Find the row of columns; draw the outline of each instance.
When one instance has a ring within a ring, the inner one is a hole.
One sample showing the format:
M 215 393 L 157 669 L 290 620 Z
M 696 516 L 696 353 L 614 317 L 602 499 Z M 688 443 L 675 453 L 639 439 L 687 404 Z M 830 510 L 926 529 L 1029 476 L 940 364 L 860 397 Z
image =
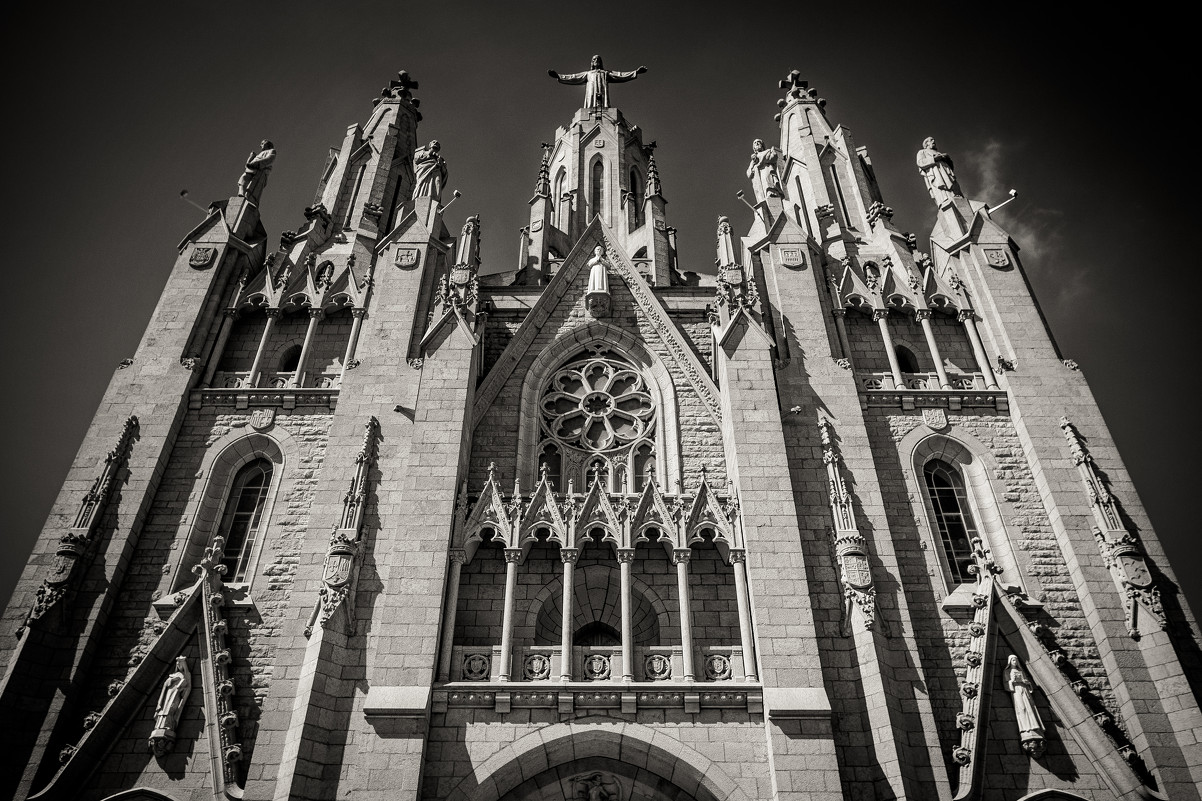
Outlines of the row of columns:
M 277 320 L 282 316 L 282 310 L 277 307 L 265 309 L 266 320 L 246 382 L 244 386 L 250 388 L 257 387 L 262 371 L 264 356 Z M 293 381 L 293 387 L 303 387 L 306 372 L 318 324 L 325 314 L 321 308 L 308 308 L 309 321 Z M 217 340 L 203 380 L 205 386 L 210 386 L 227 343 L 238 312 L 237 308 L 226 308 Z M 343 376 L 354 358 L 366 309 L 361 307 L 351 308 L 352 327 L 343 361 Z
M 973 310 L 960 310 L 956 318 L 964 327 L 972 348 L 978 371 L 982 374 L 988 389 L 995 390 L 999 388 L 991 366 L 989 362 L 976 323 Z M 942 389 L 952 389 L 934 333 L 930 319 L 933 312 L 929 309 L 917 309 L 916 318 L 922 328 L 927 345 L 935 365 L 936 372 Z M 873 309 L 872 318 L 878 325 L 886 352 L 895 386 L 904 389 L 904 377 L 897 358 L 895 347 L 887 322 L 890 309 Z M 837 332 L 845 356 L 850 358 L 852 352 L 846 329 L 846 309 L 839 308 L 834 310 Z
M 684 681 L 696 681 L 689 579 L 690 548 L 673 549 L 672 560 L 676 570 Z M 559 679 L 564 682 L 571 681 L 572 654 L 574 627 L 574 574 L 579 555 L 578 548 L 560 548 L 562 566 L 561 669 Z M 511 676 L 515 598 L 518 568 L 524 552 L 519 548 L 505 548 L 506 576 L 503 606 L 500 662 L 496 670 L 499 681 L 509 681 Z M 632 577 L 631 572 L 636 550 L 623 548 L 617 552 L 620 575 L 622 662 L 622 681 L 634 681 L 634 671 Z M 729 555 L 734 574 L 742 651 L 747 682 L 758 681 L 745 569 L 745 551 L 731 548 Z M 449 584 L 438 672 L 438 681 L 449 682 L 461 571 L 467 557 L 462 549 L 454 549 L 451 553 Z

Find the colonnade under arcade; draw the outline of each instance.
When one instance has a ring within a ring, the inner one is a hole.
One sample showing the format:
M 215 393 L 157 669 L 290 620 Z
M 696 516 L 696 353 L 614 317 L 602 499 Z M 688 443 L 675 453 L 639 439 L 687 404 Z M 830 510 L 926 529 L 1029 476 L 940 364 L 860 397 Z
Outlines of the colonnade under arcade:
M 894 263 L 887 255 L 879 265 L 869 260 L 858 266 L 849 259 L 844 260 L 842 278 L 829 277 L 834 319 L 843 357 L 852 368 L 853 349 L 848 335 L 846 317 L 847 309 L 858 310 L 870 316 L 878 328 L 889 365 L 888 374 L 863 378 L 863 389 L 887 389 L 998 390 L 998 384 L 976 323 L 976 317 L 963 282 L 954 274 L 940 275 L 925 256 L 920 255 L 919 266 L 925 268 L 922 276 Z M 891 315 L 912 315 L 921 328 L 935 371 L 934 377 L 903 371 L 888 320 Z M 962 328 L 970 346 L 978 375 L 950 376 L 932 324 L 934 314 L 953 315 Z M 932 381 L 938 382 L 938 387 L 931 386 Z
M 438 681 L 595 681 L 758 681 L 737 498 L 718 498 L 704 478 L 695 496 L 665 496 L 652 481 L 639 493 L 610 493 L 596 480 L 583 495 L 575 492 L 571 481 L 564 496 L 555 494 L 544 469 L 534 493 L 524 497 L 516 483 L 512 495 L 506 500 L 497 482 L 495 467 L 490 465 L 489 476 L 469 514 L 466 495 L 461 496 L 455 527 L 438 671 Z M 689 568 L 694 556 L 712 547 L 733 576 L 739 643 L 696 649 Z M 525 647 L 520 661 L 514 658 L 518 577 L 532 549 L 551 554 L 557 547 L 561 576 L 544 588 L 559 592 L 559 644 Z M 612 553 L 618 567 L 620 594 L 620 632 L 618 645 L 579 645 L 575 602 L 582 554 L 603 548 Z M 494 544 L 500 548 L 506 566 L 499 637 L 490 637 L 489 646 L 457 645 L 455 637 L 464 567 L 494 548 L 480 546 Z M 635 646 L 635 611 L 647 603 L 635 587 L 643 582 L 633 573 L 639 547 L 664 548 L 674 570 L 679 645 Z

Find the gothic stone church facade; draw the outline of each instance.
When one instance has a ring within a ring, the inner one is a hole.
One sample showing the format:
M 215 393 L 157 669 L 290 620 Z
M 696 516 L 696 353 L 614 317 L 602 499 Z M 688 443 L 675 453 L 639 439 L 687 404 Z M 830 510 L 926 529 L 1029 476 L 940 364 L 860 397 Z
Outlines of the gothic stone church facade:
M 596 58 L 589 71 L 555 78 L 585 85 L 584 103 L 544 150 L 515 269 L 480 273 L 478 217 L 455 234 L 444 221 L 446 168 L 438 144 L 419 142 L 416 84 L 402 72 L 331 154 L 303 223 L 270 248 L 258 213 L 276 150 L 268 141 L 248 162 L 238 190 L 186 236 L 138 351 L 117 368 L 2 622 L 2 794 L 28 799 L 596 801 L 914 799 L 1198 799 L 1202 768 L 1197 629 L 1081 372 L 1058 352 L 1031 294 L 1015 242 L 959 185 L 951 159 L 928 139 L 916 164 L 939 213 L 928 244 L 895 229 L 866 154 L 795 71 L 782 82 L 778 139 L 755 143 L 746 171 L 755 197 L 748 228 L 718 220 L 715 277 L 680 266 L 653 147 L 610 101 L 610 85 L 642 73 L 607 71 Z

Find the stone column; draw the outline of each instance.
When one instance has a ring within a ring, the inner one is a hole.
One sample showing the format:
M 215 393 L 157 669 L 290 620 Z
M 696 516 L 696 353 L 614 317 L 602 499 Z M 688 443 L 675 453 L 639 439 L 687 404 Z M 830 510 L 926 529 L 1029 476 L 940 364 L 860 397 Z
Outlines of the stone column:
M 466 553 L 461 549 L 453 549 L 449 555 L 451 560 L 448 581 L 448 586 L 438 671 L 437 673 L 438 681 L 445 682 L 450 680 L 450 674 L 459 587 L 462 566 L 466 560 Z
M 932 312 L 928 309 L 919 309 L 916 313 L 916 317 L 922 327 L 931 355 L 934 361 L 936 371 L 942 389 L 951 389 L 951 385 L 945 370 L 942 357 L 935 338 L 930 320 Z
M 731 549 L 729 554 L 735 578 L 737 603 L 740 625 L 740 635 L 743 654 L 745 672 L 747 681 L 754 682 L 758 681 L 758 673 L 756 665 L 756 656 L 751 621 L 745 564 L 746 552 L 741 549 Z
M 345 354 L 344 353 L 342 376 L 345 376 L 345 372 L 349 367 L 355 355 L 363 319 L 366 314 L 366 308 L 355 308 L 351 310 L 353 321 L 349 339 Z
M 964 326 L 970 341 L 979 370 L 982 374 L 988 389 L 999 389 L 991 364 L 988 359 L 976 325 L 974 312 L 970 310 L 961 310 L 958 314 L 958 319 Z
M 617 554 L 620 567 L 621 596 L 622 675 L 623 681 L 633 681 L 633 652 L 631 567 L 634 560 L 635 553 L 634 549 L 620 549 Z
M 689 681 L 695 681 L 693 640 L 688 567 L 692 551 L 686 548 L 673 550 L 673 562 L 676 566 L 678 591 L 678 599 L 681 634 L 684 680 Z
M 504 599 L 500 661 L 502 663 L 497 667 L 498 681 L 509 681 L 512 656 L 512 641 L 514 606 L 514 596 L 516 591 L 517 567 L 522 557 L 522 550 L 518 548 L 507 548 L 503 550 L 506 563 L 506 581 Z
M 253 388 L 257 386 L 263 358 L 268 341 L 276 321 L 281 315 L 281 311 L 278 307 L 265 309 L 266 319 L 265 327 L 260 340 L 245 386 Z
M 304 375 L 307 367 L 318 322 L 322 319 L 324 313 L 321 309 L 308 308 L 309 322 L 301 352 L 293 379 L 293 386 L 299 388 L 304 386 Z
M 224 318 L 214 347 L 211 353 L 201 386 L 210 386 L 228 340 L 234 322 L 238 313 L 237 308 L 226 308 L 223 313 Z
M 579 555 L 579 550 L 574 548 L 561 548 L 560 554 L 563 565 L 563 583 L 561 638 L 561 661 L 560 680 L 566 682 L 571 681 L 572 677 L 573 614 L 574 592 L 574 573 L 575 565 Z
M 905 385 L 892 338 L 888 328 L 887 319 L 889 313 L 888 309 L 875 309 L 872 314 L 873 320 L 878 323 L 896 388 L 904 389 Z
M 847 359 L 850 365 L 852 356 L 852 351 L 846 328 L 846 310 L 842 308 L 835 308 L 832 313 L 835 320 L 835 324 L 843 358 Z

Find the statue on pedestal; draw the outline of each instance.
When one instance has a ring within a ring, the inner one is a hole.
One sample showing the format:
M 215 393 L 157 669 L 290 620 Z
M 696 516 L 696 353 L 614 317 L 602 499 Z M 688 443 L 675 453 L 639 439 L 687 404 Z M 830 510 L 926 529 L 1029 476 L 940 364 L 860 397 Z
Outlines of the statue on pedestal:
M 600 244 L 594 248 L 594 254 L 588 263 L 589 269 L 589 280 L 585 296 L 586 306 L 590 314 L 595 317 L 606 317 L 609 313 L 611 296 L 608 281 L 608 263 L 605 257 L 605 250 Z
M 635 79 L 640 74 L 648 70 L 644 65 L 633 71 L 611 71 L 604 69 L 600 55 L 593 55 L 590 69 L 584 72 L 568 74 L 561 74 L 551 69 L 547 73 L 561 83 L 570 85 L 586 84 L 584 108 L 609 108 L 608 87 L 609 82 L 625 82 Z
M 257 206 L 276 157 L 276 153 L 273 143 L 269 140 L 263 140 L 260 145 L 260 152 L 256 154 L 252 152 L 247 160 L 244 171 L 238 182 L 238 195 Z
M 933 138 L 929 137 L 924 140 L 922 148 L 917 154 L 916 161 L 926 183 L 928 191 L 935 202 L 940 205 L 952 198 L 962 194 L 957 182 L 952 161 L 948 155 L 939 151 Z
M 429 197 L 438 203 L 441 199 L 441 193 L 445 185 L 448 174 L 447 164 L 440 154 L 441 145 L 436 139 L 415 151 L 413 158 L 413 164 L 415 176 L 415 182 L 412 198 Z
M 1010 654 L 1005 671 L 1005 685 L 1012 694 L 1016 718 L 1023 749 L 1033 757 L 1037 758 L 1043 754 L 1045 742 L 1044 738 L 1045 730 L 1034 703 L 1032 692 L 1034 685 L 1021 666 L 1017 656 Z
M 176 738 L 176 731 L 182 710 L 191 690 L 191 677 L 185 656 L 178 656 L 175 661 L 175 668 L 167 677 L 162 687 L 154 715 L 154 728 L 149 738 L 149 749 L 160 758 L 170 752 Z
M 746 172 L 747 177 L 753 179 L 758 175 L 760 188 L 763 197 L 784 197 L 778 167 L 782 157 L 779 149 L 774 146 L 766 148 L 763 140 L 758 138 L 753 141 L 753 152 L 750 157 L 750 162 Z

